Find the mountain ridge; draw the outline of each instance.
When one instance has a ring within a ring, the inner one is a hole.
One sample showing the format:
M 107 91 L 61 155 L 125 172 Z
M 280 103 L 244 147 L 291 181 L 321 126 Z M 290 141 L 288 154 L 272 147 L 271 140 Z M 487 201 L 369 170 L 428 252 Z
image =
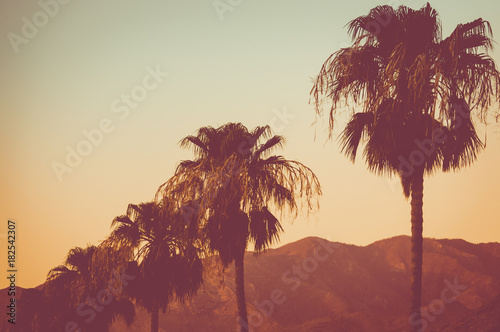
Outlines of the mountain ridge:
M 328 241 L 319 237 L 307 237 L 258 254 L 247 252 L 245 256 L 245 284 L 250 325 L 256 331 L 315 331 L 376 331 L 393 332 L 407 331 L 408 322 L 410 278 L 410 236 L 401 235 L 377 241 L 365 246 L 361 246 Z M 500 242 L 473 244 L 461 239 L 442 239 L 424 238 L 423 287 L 424 321 L 417 323 L 426 327 L 426 331 L 448 331 L 459 324 L 472 324 L 488 319 L 494 327 L 499 313 L 494 305 L 500 295 Z M 172 303 L 168 311 L 160 314 L 160 327 L 167 331 L 234 331 L 236 327 L 236 306 L 234 284 L 234 268 L 230 265 L 223 274 L 221 268 L 207 270 L 204 284 L 194 299 L 184 304 Z M 137 321 L 128 329 L 122 321 L 115 322 L 110 331 L 114 332 L 123 331 L 134 332 L 149 331 L 149 314 L 143 309 L 138 307 Z M 461 323 L 461 318 L 472 317 Z
M 332 242 L 316 237 L 308 237 L 256 255 L 249 252 L 245 255 L 247 303 L 250 321 L 256 331 L 406 331 L 408 324 L 410 269 L 410 236 L 402 235 L 378 241 L 362 246 Z M 424 238 L 424 282 L 423 303 L 428 311 L 426 331 L 439 331 L 488 304 L 496 294 L 500 294 L 500 270 L 495 266 L 500 266 L 500 243 L 473 244 L 460 239 L 442 239 Z M 166 330 L 191 331 L 201 328 L 205 331 L 234 331 L 236 312 L 234 290 L 234 270 L 231 266 L 224 277 L 225 287 L 219 290 L 216 279 L 210 278 L 206 280 L 205 286 L 207 293 L 200 291 L 197 297 L 185 306 L 174 306 L 160 319 Z M 445 303 L 443 313 L 439 307 L 428 309 L 429 304 L 436 306 L 443 291 L 451 287 L 466 288 L 454 290 L 460 292 L 452 302 Z M 273 303 L 272 311 L 270 302 L 274 290 L 281 291 L 286 299 L 283 303 Z M 328 245 L 333 249 L 326 260 L 313 262 L 315 255 L 326 256 Z M 198 325 L 196 319 L 202 322 Z

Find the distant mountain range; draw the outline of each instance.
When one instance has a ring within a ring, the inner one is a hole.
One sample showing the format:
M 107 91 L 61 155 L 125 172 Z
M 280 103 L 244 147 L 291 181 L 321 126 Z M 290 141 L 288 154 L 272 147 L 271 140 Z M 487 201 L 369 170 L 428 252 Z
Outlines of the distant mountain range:
M 405 235 L 376 242 L 364 247 L 331 242 L 319 238 L 309 237 L 259 255 L 247 253 L 245 259 L 245 283 L 250 324 L 254 331 L 320 332 L 343 331 L 397 332 L 408 331 L 409 291 L 410 287 L 410 238 Z M 446 240 L 424 239 L 423 292 L 424 316 L 422 321 L 413 323 L 423 327 L 425 331 L 468 332 L 500 332 L 500 243 L 472 244 L 462 240 Z M 234 270 L 231 266 L 225 273 L 217 269 L 209 269 L 204 285 L 193 300 L 183 304 L 173 303 L 165 314 L 160 312 L 160 328 L 166 331 L 186 332 L 197 331 L 236 331 L 236 319 L 237 315 L 234 286 Z M 150 315 L 143 308 L 137 308 L 137 320 L 129 329 L 123 322 L 117 321 L 111 328 L 112 332 L 125 331 L 132 332 L 149 331 Z M 3 303 L 7 293 L 3 289 L 0 298 Z

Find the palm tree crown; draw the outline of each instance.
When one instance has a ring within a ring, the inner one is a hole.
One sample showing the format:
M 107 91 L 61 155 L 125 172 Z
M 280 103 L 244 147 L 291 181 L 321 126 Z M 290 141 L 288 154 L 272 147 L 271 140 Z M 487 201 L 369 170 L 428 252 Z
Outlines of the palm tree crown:
M 152 313 L 152 331 L 158 331 L 158 309 L 165 311 L 171 301 L 175 299 L 182 301 L 195 295 L 203 280 L 202 275 L 203 267 L 199 256 L 200 252 L 195 244 L 196 240 L 188 236 L 185 225 L 180 218 L 180 214 L 166 207 L 169 203 L 165 200 L 162 211 L 154 202 L 129 205 L 126 214 L 115 218 L 112 223 L 114 229 L 106 242 L 117 251 L 125 254 L 122 260 L 131 260 L 138 263 L 139 278 L 130 286 L 126 288 L 126 292 L 145 308 Z
M 428 4 L 418 11 L 404 6 L 395 9 L 389 6 L 379 6 L 371 10 L 368 15 L 356 18 L 347 25 L 354 42 L 351 47 L 341 49 L 330 56 L 321 69 L 311 92 L 318 116 L 323 113 L 322 102 L 325 98 L 332 102 L 329 119 L 331 134 L 337 110 L 342 100 L 359 105 L 361 111 L 353 115 L 340 137 L 343 151 L 354 162 L 358 147 L 364 137 L 367 141 L 363 154 L 370 170 L 376 173 L 398 174 L 402 178 L 405 195 L 409 196 L 412 179 L 406 161 L 415 168 L 421 165 L 427 174 L 440 168 L 444 171 L 461 168 L 472 163 L 483 146 L 476 133 L 471 118 L 471 112 L 475 112 L 481 121 L 486 121 L 487 111 L 492 102 L 500 96 L 500 75 L 491 57 L 479 51 L 492 48 L 491 29 L 488 22 L 481 19 L 465 24 L 459 24 L 449 37 L 441 39 L 441 27 L 437 12 Z M 415 152 L 422 148 L 418 145 L 427 140 L 434 143 L 422 161 L 416 161 Z M 379 29 L 374 33 L 370 27 L 378 24 Z
M 259 252 L 267 248 L 278 239 L 282 228 L 278 219 L 270 212 L 271 208 L 281 209 L 288 208 L 291 213 L 297 213 L 301 203 L 305 203 L 308 209 L 316 208 L 318 203 L 313 201 L 313 197 L 321 194 L 319 182 L 314 173 L 300 162 L 287 160 L 281 156 L 269 156 L 274 149 L 282 147 L 285 141 L 282 136 L 272 135 L 270 126 L 257 127 L 250 132 L 242 123 L 229 123 L 218 128 L 208 127 L 200 128 L 195 136 L 188 136 L 181 141 L 181 147 L 191 147 L 195 153 L 196 159 L 181 162 L 172 178 L 159 188 L 156 198 L 177 197 L 179 202 L 193 202 L 199 213 L 206 213 L 207 221 L 203 226 L 209 247 L 218 253 L 225 264 L 229 264 L 233 259 L 234 244 L 253 243 L 255 251 Z
M 135 310 L 133 304 L 128 299 L 123 297 L 121 292 L 113 292 L 110 288 L 109 280 L 100 278 L 94 273 L 96 269 L 95 258 L 104 248 L 97 246 L 91 245 L 85 248 L 75 247 L 69 251 L 64 264 L 54 268 L 49 271 L 44 289 L 45 298 L 55 312 L 60 311 L 55 316 L 58 325 L 63 331 L 68 322 L 76 322 L 82 331 L 107 330 L 114 320 L 123 317 L 129 326 L 135 318 Z M 82 316 L 81 312 L 91 310 L 92 314 Z
M 471 116 L 475 113 L 481 122 L 486 122 L 489 106 L 500 97 L 500 75 L 492 58 L 482 51 L 488 51 L 492 49 L 491 29 L 489 23 L 481 19 L 465 24 L 458 25 L 449 37 L 442 39 L 441 28 L 437 13 L 428 3 L 418 11 L 404 6 L 395 9 L 389 6 L 378 6 L 371 10 L 368 15 L 356 18 L 347 25 L 353 40 L 353 45 L 333 53 L 323 65 L 311 91 L 318 115 L 323 115 L 322 103 L 325 98 L 332 103 L 329 114 L 329 127 L 331 136 L 337 111 L 341 101 L 360 107 L 360 112 L 350 111 L 351 118 L 339 137 L 343 152 L 354 162 L 360 143 L 366 142 L 363 155 L 369 170 L 379 174 L 397 175 L 401 179 L 404 195 L 411 198 L 412 266 L 410 322 L 412 331 L 417 331 L 421 307 L 423 219 L 423 177 L 440 169 L 446 171 L 459 169 L 475 161 L 478 153 L 484 146 L 477 135 Z
M 315 174 L 307 167 L 299 162 L 287 160 L 281 156 L 269 156 L 273 149 L 283 146 L 284 138 L 280 136 L 272 136 L 270 126 L 257 127 L 250 131 L 240 123 L 229 123 L 218 128 L 204 127 L 199 129 L 196 136 L 188 136 L 181 141 L 181 147 L 192 147 L 195 153 L 196 159 L 181 162 L 172 178 L 158 189 L 157 200 L 171 198 L 181 204 L 191 204 L 191 213 L 186 214 L 186 222 L 199 225 L 207 249 L 212 252 L 218 254 L 224 266 L 234 261 L 235 265 L 235 281 L 238 310 L 239 331 L 249 331 L 244 286 L 244 255 L 249 242 L 253 243 L 255 252 L 259 252 L 269 247 L 278 240 L 282 229 L 281 222 L 269 211 L 275 209 L 282 210 L 288 206 L 290 213 L 297 212 L 304 202 L 308 211 L 314 208 L 313 198 L 321 193 L 320 184 Z

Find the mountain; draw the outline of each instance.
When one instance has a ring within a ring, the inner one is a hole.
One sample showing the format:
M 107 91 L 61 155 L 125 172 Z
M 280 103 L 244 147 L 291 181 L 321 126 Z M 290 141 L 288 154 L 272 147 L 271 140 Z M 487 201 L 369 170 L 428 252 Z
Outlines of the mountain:
M 410 286 L 410 237 L 398 236 L 363 246 L 357 246 L 328 241 L 314 237 L 306 238 L 260 254 L 247 253 L 245 257 L 245 283 L 250 324 L 254 331 L 320 332 L 325 331 L 374 331 L 395 332 L 408 331 L 409 292 Z M 424 241 L 423 286 L 424 319 L 414 323 L 428 331 L 500 331 L 487 329 L 498 324 L 500 303 L 500 243 L 472 244 L 462 240 L 426 239 Z M 207 273 L 204 284 L 194 299 L 184 304 L 172 303 L 168 311 L 160 314 L 160 328 L 165 331 L 189 332 L 194 331 L 235 331 L 237 314 L 234 281 L 234 270 L 231 266 L 224 271 L 212 262 L 208 262 Z M 149 331 L 150 314 L 138 306 L 136 322 L 128 329 L 120 320 L 111 327 L 112 332 L 125 331 L 132 332 Z
M 379 241 L 365 247 L 329 242 L 319 238 L 309 237 L 259 255 L 248 253 L 245 258 L 245 279 L 250 325 L 257 331 L 315 331 L 407 331 L 409 304 L 410 274 L 410 238 L 405 235 Z M 500 293 L 500 243 L 472 244 L 462 240 L 448 240 L 424 239 L 423 287 L 424 321 L 415 323 L 429 331 L 440 331 L 489 303 Z M 221 274 L 212 272 L 207 276 L 204 287 L 192 301 L 184 305 L 173 304 L 167 313 L 160 316 L 160 326 L 166 331 L 235 331 L 237 313 L 235 304 L 234 271 L 232 267 L 227 269 L 221 286 Z M 142 323 L 132 327 L 129 331 L 147 331 L 149 314 L 140 311 L 139 316 Z M 127 331 L 123 324 L 116 324 L 114 331 Z
M 494 300 L 484 305 L 479 309 L 458 322 L 449 327 L 442 332 L 469 332 L 473 331 L 490 332 L 496 332 L 500 331 L 500 296 L 497 296 Z

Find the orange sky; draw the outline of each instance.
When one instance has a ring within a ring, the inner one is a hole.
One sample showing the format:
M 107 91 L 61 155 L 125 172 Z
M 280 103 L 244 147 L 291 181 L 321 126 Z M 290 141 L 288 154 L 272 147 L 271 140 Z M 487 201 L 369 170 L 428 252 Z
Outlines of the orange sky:
M 0 237 L 5 256 L 7 218 L 17 221 L 18 286 L 33 287 L 43 282 L 49 269 L 60 264 L 71 247 L 98 243 L 107 236 L 112 218 L 125 212 L 127 205 L 152 200 L 158 186 L 171 177 L 178 161 L 192 157 L 192 153 L 179 148 L 178 141 L 203 126 L 217 126 L 230 121 L 242 122 L 248 127 L 267 124 L 288 140 L 282 153 L 286 158 L 299 160 L 314 170 L 324 187 L 320 212 L 308 220 L 302 215 L 292 224 L 286 219 L 282 244 L 313 235 L 336 241 L 364 245 L 383 238 L 410 233 L 410 205 L 403 197 L 399 182 L 370 174 L 360 158 L 354 166 L 342 155 L 335 141 L 326 143 L 325 122 L 313 127 L 314 109 L 308 103 L 312 80 L 329 54 L 350 43 L 345 25 L 352 18 L 365 14 L 379 2 L 365 0 L 356 2 L 336 1 L 244 1 L 223 13 L 216 11 L 212 1 L 167 1 L 146 4 L 130 0 L 96 1 L 75 1 L 51 7 L 52 15 L 44 22 L 39 3 L 8 0 L 0 3 L 1 28 L 0 81 L 1 164 Z M 439 238 L 461 238 L 473 242 L 498 241 L 500 232 L 500 207 L 495 189 L 500 187 L 500 135 L 498 126 L 488 126 L 488 147 L 472 167 L 454 174 L 438 174 L 424 182 L 424 236 Z M 445 36 L 457 25 L 481 17 L 490 21 L 496 36 L 500 35 L 500 3 L 480 0 L 475 2 L 435 1 L 431 3 L 441 15 Z M 88 152 L 77 165 L 59 178 L 53 168 L 54 163 L 66 163 L 67 147 Z M 10 33 L 22 35 L 26 20 L 33 22 L 34 15 L 40 26 L 25 40 L 14 45 Z M 93 137 L 97 143 L 88 146 L 84 132 L 93 132 L 101 125 L 108 132 Z M 419 9 L 424 2 L 394 1 L 388 4 L 406 4 Z M 137 103 L 122 100 L 123 94 L 137 95 Z M 0 259 L 0 269 L 6 270 L 6 259 Z M 500 52 L 493 55 L 498 63 Z

